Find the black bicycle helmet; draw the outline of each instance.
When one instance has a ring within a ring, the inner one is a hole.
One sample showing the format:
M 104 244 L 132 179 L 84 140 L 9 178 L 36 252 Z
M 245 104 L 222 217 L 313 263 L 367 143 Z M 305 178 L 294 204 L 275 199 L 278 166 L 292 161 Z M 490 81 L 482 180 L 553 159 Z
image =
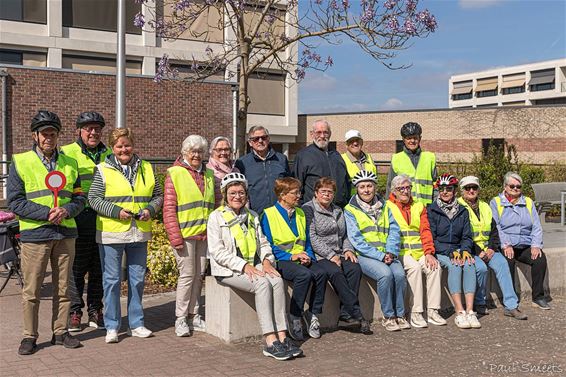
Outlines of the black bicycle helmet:
M 404 139 L 410 136 L 415 136 L 415 135 L 420 137 L 422 133 L 422 129 L 420 125 L 418 123 L 414 122 L 409 122 L 404 124 L 401 128 L 401 135 Z
M 39 110 L 37 114 L 33 118 L 31 122 L 30 129 L 33 132 L 38 131 L 41 127 L 46 126 L 51 126 L 55 128 L 59 132 L 61 129 L 61 122 L 57 114 L 46 110 Z
M 90 123 L 94 123 L 99 125 L 102 127 L 106 126 L 105 125 L 105 121 L 103 117 L 100 113 L 96 112 L 82 112 L 78 117 L 76 121 L 76 128 L 80 128 L 85 125 Z

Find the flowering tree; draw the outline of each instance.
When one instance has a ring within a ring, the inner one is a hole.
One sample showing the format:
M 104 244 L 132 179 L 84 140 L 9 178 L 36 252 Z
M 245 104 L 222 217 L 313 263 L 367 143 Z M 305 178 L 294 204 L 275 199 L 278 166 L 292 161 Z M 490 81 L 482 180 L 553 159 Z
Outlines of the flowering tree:
M 135 16 L 134 22 L 136 26 L 154 31 L 164 39 L 175 39 L 188 34 L 195 39 L 211 42 L 213 33 L 225 33 L 221 43 L 209 43 L 201 54 L 180 58 L 192 60 L 190 81 L 198 81 L 220 72 L 229 80 L 236 78 L 238 83 L 239 107 L 238 112 L 239 130 L 246 130 L 248 106 L 250 102 L 248 94 L 248 80 L 252 74 L 273 69 L 286 73 L 291 80 L 298 81 L 304 78 L 307 68 L 323 71 L 333 65 L 332 56 L 322 57 L 316 51 L 316 47 L 324 42 L 337 45 L 346 40 L 350 40 L 375 59 L 390 68 L 406 68 L 402 66 L 394 67 L 390 62 L 400 50 L 407 48 L 412 38 L 427 36 L 436 29 L 437 23 L 434 16 L 427 10 L 418 10 L 418 0 L 363 0 L 354 2 L 330 0 L 301 1 L 301 12 L 297 0 L 225 0 L 162 0 L 163 6 L 155 0 L 134 0 L 139 3 L 144 3 L 144 11 Z M 169 57 L 165 55 L 160 61 L 155 79 L 159 81 L 167 77 L 176 76 L 179 72 L 169 64 Z

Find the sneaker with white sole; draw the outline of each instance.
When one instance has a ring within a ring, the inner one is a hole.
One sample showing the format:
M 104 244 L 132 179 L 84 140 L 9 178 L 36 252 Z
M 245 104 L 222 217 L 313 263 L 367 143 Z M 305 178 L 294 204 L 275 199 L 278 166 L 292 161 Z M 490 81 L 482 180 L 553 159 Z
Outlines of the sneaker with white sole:
M 418 328 L 424 328 L 428 327 L 427 323 L 424 319 L 422 313 L 416 312 L 412 312 L 410 318 L 410 322 L 411 326 Z
M 134 329 L 128 329 L 127 334 L 130 336 L 142 338 L 147 338 L 151 336 L 152 335 L 152 331 L 143 326 L 141 326 Z
M 316 315 L 309 311 L 308 311 L 304 313 L 304 318 L 306 323 L 308 327 L 308 333 L 311 338 L 320 338 L 321 335 L 320 330 L 320 324 L 318 319 Z
M 481 324 L 478 319 L 477 317 L 477 313 L 473 311 L 469 311 L 467 315 L 468 321 L 471 327 L 472 328 L 477 329 L 481 328 Z
M 471 325 L 469 321 L 468 316 L 465 312 L 458 312 L 454 320 L 457 327 L 463 329 L 467 329 L 471 328 Z
M 396 320 L 398 325 L 400 329 L 410 329 L 411 327 L 408 321 L 403 317 L 398 317 Z
M 428 323 L 439 326 L 447 325 L 447 321 L 439 314 L 438 309 L 428 309 L 427 315 L 427 319 Z
M 105 338 L 105 342 L 108 343 L 118 343 L 118 334 L 117 330 L 107 330 L 107 332 Z
M 394 318 L 383 318 L 382 321 L 382 326 L 388 331 L 400 331 L 401 329 Z
M 192 317 L 188 317 L 188 324 L 191 331 L 204 332 L 206 332 L 206 327 L 204 319 L 198 314 L 196 314 Z
M 176 336 L 181 337 L 187 337 L 191 335 L 191 332 L 186 317 L 180 317 L 176 319 L 175 326 L 175 330 Z
M 290 314 L 289 318 L 290 320 L 290 325 L 288 330 L 290 337 L 296 341 L 303 341 L 304 339 L 302 323 L 302 321 L 301 317 L 293 316 L 295 315 Z

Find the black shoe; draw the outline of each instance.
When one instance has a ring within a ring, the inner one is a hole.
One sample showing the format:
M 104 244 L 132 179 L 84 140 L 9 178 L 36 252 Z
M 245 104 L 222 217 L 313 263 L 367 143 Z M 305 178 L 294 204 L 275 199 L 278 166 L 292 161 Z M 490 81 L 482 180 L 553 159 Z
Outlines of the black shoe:
M 93 312 L 89 314 L 89 327 L 92 327 L 96 329 L 103 329 L 105 328 L 103 314 L 101 308 L 99 311 Z
M 69 332 L 66 332 L 60 335 L 56 335 L 54 334 L 51 340 L 51 344 L 56 345 L 62 345 L 66 348 L 74 349 L 82 346 L 79 340 L 73 337 Z
M 288 353 L 293 357 L 297 357 L 302 355 L 303 353 L 302 349 L 301 349 L 292 341 L 291 341 L 289 337 L 286 337 L 282 343 Z
M 543 298 L 538 299 L 534 300 L 533 299 L 532 306 L 535 307 L 545 310 L 550 310 L 551 308 L 547 301 Z
M 362 318 L 360 328 L 360 332 L 365 335 L 372 335 L 373 333 L 372 329 L 371 331 L 371 326 L 369 321 Z
M 263 351 L 264 356 L 267 356 L 275 358 L 275 359 L 280 361 L 287 360 L 293 357 L 286 349 L 285 346 L 280 342 L 281 341 L 275 340 L 271 346 L 266 345 Z
M 338 322 L 338 326 L 341 327 L 355 327 L 360 326 L 361 322 L 361 320 L 350 317 L 340 317 Z
M 473 310 L 479 315 L 483 315 L 481 316 L 487 315 L 489 314 L 487 305 L 483 304 L 479 304 L 481 305 L 474 305 Z
M 36 339 L 34 338 L 23 338 L 21 342 L 18 352 L 19 355 L 30 355 L 34 353 L 37 349 Z
M 510 309 L 504 309 L 504 315 L 507 316 L 512 317 L 518 320 L 527 320 L 527 315 L 523 313 L 517 308 L 509 310 Z

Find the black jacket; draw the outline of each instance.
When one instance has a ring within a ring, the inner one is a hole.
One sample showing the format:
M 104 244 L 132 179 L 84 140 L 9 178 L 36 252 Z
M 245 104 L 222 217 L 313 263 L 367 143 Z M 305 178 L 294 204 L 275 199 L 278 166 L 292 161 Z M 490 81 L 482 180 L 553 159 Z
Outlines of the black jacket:
M 456 250 L 465 251 L 475 254 L 473 244 L 473 237 L 470 223 L 468 210 L 464 206 L 460 205 L 458 211 L 451 220 L 438 205 L 435 199 L 427 208 L 427 213 L 432 235 L 434 240 L 435 252 L 442 255 L 451 256 L 451 253 Z

